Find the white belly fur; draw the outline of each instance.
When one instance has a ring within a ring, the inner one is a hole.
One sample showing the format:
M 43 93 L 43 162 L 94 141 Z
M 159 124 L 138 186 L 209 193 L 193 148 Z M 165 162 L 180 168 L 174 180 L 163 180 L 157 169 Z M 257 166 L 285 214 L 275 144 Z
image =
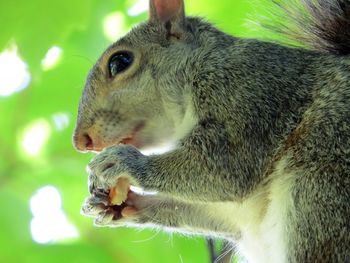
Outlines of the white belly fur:
M 287 223 L 287 212 L 291 209 L 292 201 L 290 190 L 293 180 L 293 174 L 286 174 L 284 170 L 286 164 L 286 160 L 281 160 L 277 166 L 273 174 L 271 174 L 271 183 L 259 190 L 252 196 L 240 203 L 230 203 L 212 204 L 212 212 L 223 220 L 229 220 L 226 224 L 232 227 L 232 232 L 240 232 L 240 239 L 236 245 L 239 253 L 250 263 L 282 263 L 287 262 L 287 251 L 285 239 L 286 235 L 285 231 L 285 227 Z

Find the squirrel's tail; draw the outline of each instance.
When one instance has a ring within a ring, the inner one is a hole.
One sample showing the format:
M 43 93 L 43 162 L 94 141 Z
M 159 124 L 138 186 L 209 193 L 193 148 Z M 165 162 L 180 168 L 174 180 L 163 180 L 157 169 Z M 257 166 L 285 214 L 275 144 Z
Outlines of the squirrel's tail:
M 350 0 L 271 0 L 281 8 L 278 9 L 283 11 L 279 14 L 277 24 L 275 19 L 272 29 L 276 32 L 281 33 L 291 39 L 316 50 L 329 52 L 340 55 L 350 55 Z

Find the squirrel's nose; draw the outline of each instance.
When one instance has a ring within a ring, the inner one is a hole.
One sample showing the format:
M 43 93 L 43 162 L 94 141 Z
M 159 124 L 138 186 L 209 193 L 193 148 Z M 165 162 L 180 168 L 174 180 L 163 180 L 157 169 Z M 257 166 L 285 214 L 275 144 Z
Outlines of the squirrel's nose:
M 92 135 L 87 132 L 82 132 L 77 129 L 76 130 L 73 137 L 73 141 L 74 147 L 78 150 L 83 152 L 95 150 L 96 146 L 94 143 L 94 140 Z
M 94 144 L 93 140 L 89 134 L 87 133 L 76 133 L 73 138 L 73 143 L 75 148 L 80 151 L 86 151 L 93 150 L 94 146 Z

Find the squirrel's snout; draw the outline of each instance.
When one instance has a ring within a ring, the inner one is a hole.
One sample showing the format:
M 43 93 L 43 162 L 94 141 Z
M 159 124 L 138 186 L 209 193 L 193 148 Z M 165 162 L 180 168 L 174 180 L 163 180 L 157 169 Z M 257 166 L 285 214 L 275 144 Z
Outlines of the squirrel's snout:
M 99 150 L 94 140 L 92 135 L 87 132 L 82 132 L 77 129 L 76 128 L 73 138 L 73 144 L 76 149 L 83 152 L 90 151 L 97 151 Z

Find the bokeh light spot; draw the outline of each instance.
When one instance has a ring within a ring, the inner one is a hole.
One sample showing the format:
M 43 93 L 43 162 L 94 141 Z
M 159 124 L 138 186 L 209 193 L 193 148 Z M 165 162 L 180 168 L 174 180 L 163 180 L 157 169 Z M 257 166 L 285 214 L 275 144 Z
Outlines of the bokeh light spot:
M 62 48 L 61 48 L 57 46 L 52 46 L 47 52 L 44 58 L 41 62 L 41 63 L 43 70 L 49 70 L 55 67 L 59 62 L 62 56 L 62 52 L 63 52 Z
M 61 131 L 68 127 L 68 126 L 70 122 L 70 115 L 67 113 L 63 112 L 59 112 L 52 115 L 52 119 L 54 124 L 54 128 L 55 126 L 56 130 Z
M 58 190 L 53 186 L 46 186 L 41 188 L 31 197 L 30 202 L 30 207 L 33 217 L 30 225 L 32 237 L 35 242 L 43 244 L 50 243 L 67 239 L 76 238 L 80 236 L 77 230 L 67 219 L 61 207 L 62 202 L 60 194 Z
M 20 143 L 22 150 L 28 155 L 32 157 L 36 157 L 36 156 L 40 155 L 41 152 L 44 145 L 45 145 L 49 138 L 51 134 L 51 128 L 48 122 L 44 119 L 38 119 L 26 127 L 24 130 Z
M 128 15 L 133 16 L 137 16 L 147 11 L 148 9 L 149 1 L 147 0 L 138 0 L 128 11 Z
M 27 64 L 20 58 L 18 54 L 16 45 L 12 45 L 12 46 L 0 53 L 0 96 L 7 96 L 11 95 L 16 92 L 20 91 L 24 89 L 30 84 L 31 78 L 28 68 Z
M 106 16 L 103 21 L 103 28 L 105 36 L 111 41 L 115 41 L 116 40 L 127 32 L 127 27 L 125 21 L 124 14 L 120 12 L 115 12 Z

